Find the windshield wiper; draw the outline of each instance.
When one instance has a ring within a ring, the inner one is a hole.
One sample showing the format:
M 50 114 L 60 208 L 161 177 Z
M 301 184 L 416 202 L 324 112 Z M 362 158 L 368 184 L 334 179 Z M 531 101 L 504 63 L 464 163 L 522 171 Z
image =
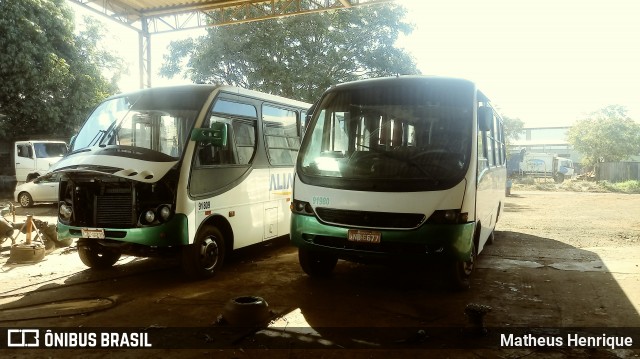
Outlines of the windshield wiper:
M 122 122 L 129 114 L 142 96 L 138 96 L 133 104 L 130 105 L 127 111 L 121 118 L 116 121 L 113 121 L 106 130 L 100 130 L 103 134 L 98 143 L 99 146 L 102 147 L 106 146 L 109 143 L 103 143 L 109 136 L 113 137 L 112 133 L 118 131 Z
M 374 147 L 370 147 L 363 145 L 357 145 L 370 150 L 374 152 L 395 160 L 401 162 L 408 164 L 409 166 L 417 168 L 421 173 L 437 183 L 439 183 L 439 179 L 431 173 L 426 171 L 420 164 L 411 158 L 398 156 L 389 151 L 383 151 L 378 149 Z M 352 159 L 354 154 L 359 151 L 355 151 L 350 154 L 347 164 Z
M 98 130 L 98 132 L 96 134 L 89 143 L 87 147 L 90 147 L 100 142 L 107 131 L 108 130 Z

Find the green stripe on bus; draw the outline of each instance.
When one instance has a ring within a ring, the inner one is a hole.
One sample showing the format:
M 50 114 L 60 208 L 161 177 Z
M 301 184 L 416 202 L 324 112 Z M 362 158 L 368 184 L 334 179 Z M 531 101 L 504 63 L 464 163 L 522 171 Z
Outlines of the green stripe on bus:
M 154 226 L 138 228 L 103 228 L 107 234 L 111 232 L 125 233 L 124 237 L 120 236 L 114 237 L 107 236 L 106 239 L 116 240 L 121 242 L 144 245 L 162 247 L 184 245 L 188 244 L 187 216 L 183 214 L 176 214 L 169 222 Z M 71 231 L 79 233 L 83 227 L 69 226 L 59 222 L 57 226 L 58 240 L 62 240 L 70 238 L 80 238 Z

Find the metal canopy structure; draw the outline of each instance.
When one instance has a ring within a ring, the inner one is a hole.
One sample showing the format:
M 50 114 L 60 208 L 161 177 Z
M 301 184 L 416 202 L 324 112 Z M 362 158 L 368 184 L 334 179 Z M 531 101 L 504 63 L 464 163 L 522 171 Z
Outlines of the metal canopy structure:
M 253 0 L 69 0 L 74 3 L 104 16 L 136 31 L 139 35 L 140 87 L 151 87 L 151 35 L 161 33 L 262 20 L 293 15 L 349 8 L 356 6 L 367 5 L 391 2 L 393 0 L 271 0 L 267 1 Z

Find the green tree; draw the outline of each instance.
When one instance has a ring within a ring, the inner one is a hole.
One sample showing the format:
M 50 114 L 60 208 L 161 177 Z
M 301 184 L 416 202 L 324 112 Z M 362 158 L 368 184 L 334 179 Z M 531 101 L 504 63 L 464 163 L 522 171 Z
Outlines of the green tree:
M 405 9 L 396 5 L 377 5 L 353 8 L 348 10 L 308 14 L 241 24 L 210 28 L 207 35 L 199 38 L 172 42 L 160 72 L 164 77 L 172 77 L 181 73 L 186 61 L 186 71 L 183 75 L 195 82 L 235 85 L 287 97 L 311 102 L 317 99 L 324 90 L 336 83 L 366 78 L 400 74 L 418 74 L 413 58 L 394 45 L 400 33 L 406 34 L 412 32 L 412 26 L 403 21 Z
M 523 131 L 524 126 L 524 122 L 518 118 L 511 118 L 503 115 L 504 126 L 504 130 L 507 146 L 513 141 L 518 140 Z
M 75 130 L 90 109 L 106 96 L 118 90 L 103 78 L 99 67 L 92 63 L 97 58 L 90 56 L 90 49 L 96 45 L 87 41 L 90 37 L 76 37 L 73 32 L 74 28 L 74 18 L 73 13 L 64 0 L 1 0 L 0 8 L 0 80 L 0 136 L 10 140 L 18 137 L 37 136 L 44 138 L 68 138 Z
M 120 57 L 116 55 L 104 45 L 104 40 L 107 36 L 104 25 L 93 17 L 85 16 L 82 20 L 83 29 L 79 31 L 76 37 L 76 46 L 79 52 L 80 58 L 84 58 L 89 65 L 98 69 L 103 77 L 109 82 L 110 88 L 109 93 L 118 92 L 118 83 L 122 76 L 129 74 L 127 66 L 124 60 Z M 119 39 L 114 38 L 115 42 Z
M 572 144 L 574 148 L 583 154 L 583 165 L 592 166 L 600 162 L 614 162 L 624 160 L 631 156 L 640 154 L 640 125 L 627 115 L 627 110 L 624 106 L 616 105 L 610 105 L 602 109 L 594 112 L 585 119 L 579 121 L 568 131 L 568 142 Z

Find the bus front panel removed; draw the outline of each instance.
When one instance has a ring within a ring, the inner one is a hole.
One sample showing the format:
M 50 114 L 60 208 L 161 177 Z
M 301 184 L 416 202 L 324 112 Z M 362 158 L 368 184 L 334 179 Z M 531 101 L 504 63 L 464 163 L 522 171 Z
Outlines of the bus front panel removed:
M 63 173 L 59 191 L 58 237 L 63 238 L 78 238 L 78 250 L 81 260 L 92 269 L 110 267 L 124 254 L 142 256 L 165 255 L 181 255 L 184 271 L 196 277 L 209 277 L 217 271 L 230 251 L 274 238 L 288 235 L 293 168 L 300 144 L 302 128 L 301 121 L 311 104 L 229 86 L 187 85 L 143 90 L 109 97 L 93 111 L 71 143 L 70 153 L 57 163 L 53 171 Z

